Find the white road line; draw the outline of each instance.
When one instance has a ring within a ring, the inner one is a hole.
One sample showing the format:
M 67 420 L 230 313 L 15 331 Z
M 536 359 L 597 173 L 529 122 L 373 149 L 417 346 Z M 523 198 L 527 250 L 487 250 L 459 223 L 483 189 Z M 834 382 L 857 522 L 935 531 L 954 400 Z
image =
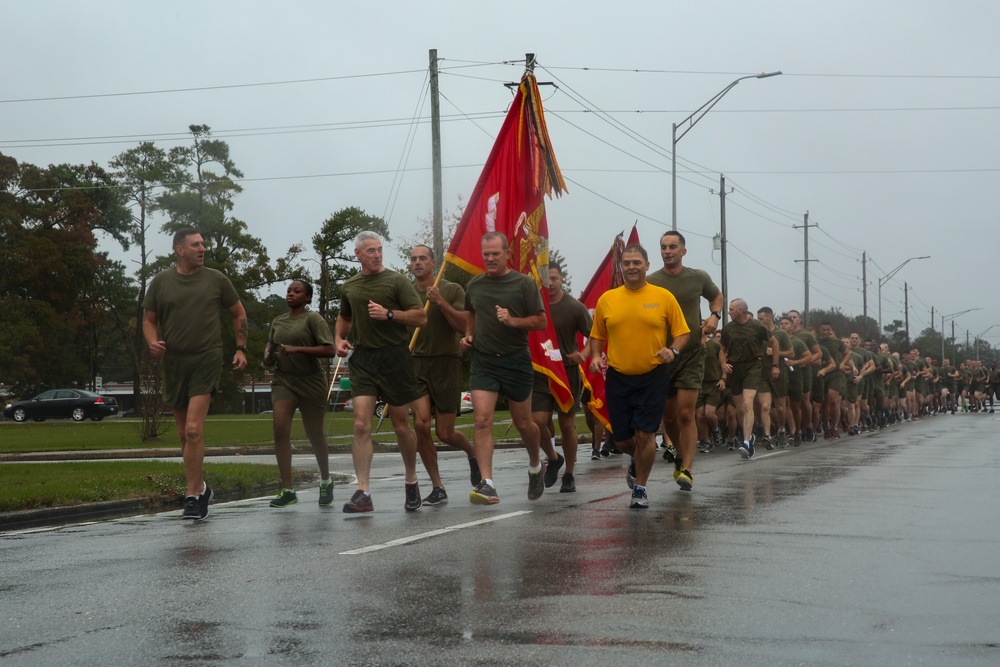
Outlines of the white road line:
M 358 555 L 386 549 L 445 534 L 462 529 L 489 523 L 532 513 L 529 511 L 518 511 L 510 513 L 452 526 L 416 535 L 358 549 L 342 552 L 338 555 Z

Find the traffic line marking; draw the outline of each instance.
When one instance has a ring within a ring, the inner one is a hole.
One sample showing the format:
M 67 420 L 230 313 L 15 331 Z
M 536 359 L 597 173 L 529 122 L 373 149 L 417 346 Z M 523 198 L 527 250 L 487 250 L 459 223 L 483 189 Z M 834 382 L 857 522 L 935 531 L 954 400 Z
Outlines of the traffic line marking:
M 421 540 L 442 535 L 459 530 L 532 513 L 529 511 L 518 511 L 456 525 L 390 541 L 385 543 L 342 552 L 338 555 L 358 555 L 373 552 L 407 544 Z

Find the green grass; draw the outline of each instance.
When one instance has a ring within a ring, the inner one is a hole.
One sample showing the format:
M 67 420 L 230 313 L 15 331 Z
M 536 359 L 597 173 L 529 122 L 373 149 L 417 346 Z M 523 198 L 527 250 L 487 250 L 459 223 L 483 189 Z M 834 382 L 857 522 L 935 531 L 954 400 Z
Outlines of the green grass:
M 186 490 L 181 464 L 155 461 L 67 462 L 40 464 L 0 464 L 0 511 L 8 511 L 74 505 L 92 502 L 128 499 L 147 499 L 152 505 L 178 506 Z M 265 489 L 278 489 L 278 466 L 234 463 L 205 464 L 206 477 L 216 494 L 224 498 L 235 498 Z M 310 481 L 315 475 L 311 471 L 294 469 L 293 473 L 296 484 Z
M 114 418 L 96 422 L 75 423 L 68 420 L 55 420 L 38 423 L 32 422 L 17 424 L 11 421 L 0 422 L 0 454 L 13 453 L 70 451 L 94 451 L 114 449 L 177 449 L 179 444 L 173 421 L 169 422 L 169 430 L 156 441 L 140 442 L 136 421 Z M 234 446 L 270 446 L 273 442 L 271 415 L 214 415 L 208 417 L 205 427 L 205 439 L 207 447 Z M 329 413 L 326 418 L 326 432 L 329 443 L 350 445 L 353 422 L 353 413 Z M 395 437 L 388 417 L 374 437 L 377 442 L 395 442 Z M 463 415 L 457 419 L 456 425 L 471 439 L 473 415 Z M 494 437 L 518 438 L 516 429 L 507 430 L 507 424 L 497 424 L 494 428 Z M 291 434 L 293 441 L 307 441 L 300 419 L 296 415 Z M 581 416 L 577 421 L 579 433 L 587 432 Z M 497 420 L 509 420 L 509 413 L 497 413 Z

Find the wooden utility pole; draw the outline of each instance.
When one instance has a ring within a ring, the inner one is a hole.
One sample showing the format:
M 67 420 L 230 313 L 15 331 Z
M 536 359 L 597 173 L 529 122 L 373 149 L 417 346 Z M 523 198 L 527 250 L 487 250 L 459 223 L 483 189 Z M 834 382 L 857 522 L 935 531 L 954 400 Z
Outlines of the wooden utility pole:
M 429 71 L 431 106 L 432 156 L 433 208 L 433 249 L 436 261 L 440 264 L 443 260 L 443 217 L 442 184 L 441 139 L 437 49 L 429 49 Z
M 802 314 L 801 312 L 803 325 L 807 325 L 809 316 L 809 263 L 811 260 L 809 258 L 808 229 L 817 225 L 813 224 L 811 226 L 808 220 L 809 215 L 808 210 L 804 215 L 804 224 L 801 226 L 792 225 L 794 229 L 804 229 L 804 259 L 795 261 L 804 263 L 804 304 Z

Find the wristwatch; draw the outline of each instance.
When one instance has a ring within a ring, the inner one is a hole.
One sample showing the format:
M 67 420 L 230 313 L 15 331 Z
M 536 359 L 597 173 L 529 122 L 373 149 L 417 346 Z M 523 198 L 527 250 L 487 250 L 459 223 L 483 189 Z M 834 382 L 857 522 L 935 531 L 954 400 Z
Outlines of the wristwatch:
M 388 310 L 387 313 L 387 320 L 393 320 L 394 318 L 394 314 L 393 310 Z
M 720 311 L 711 311 L 710 315 L 713 315 L 717 317 L 717 319 L 721 321 L 722 317 L 722 312 Z
M 675 348 L 670 348 L 672 353 L 673 353 L 674 358 L 678 358 L 680 356 L 680 352 Z
M 237 345 L 236 348 L 237 351 L 241 351 L 245 353 L 248 351 L 247 345 Z

